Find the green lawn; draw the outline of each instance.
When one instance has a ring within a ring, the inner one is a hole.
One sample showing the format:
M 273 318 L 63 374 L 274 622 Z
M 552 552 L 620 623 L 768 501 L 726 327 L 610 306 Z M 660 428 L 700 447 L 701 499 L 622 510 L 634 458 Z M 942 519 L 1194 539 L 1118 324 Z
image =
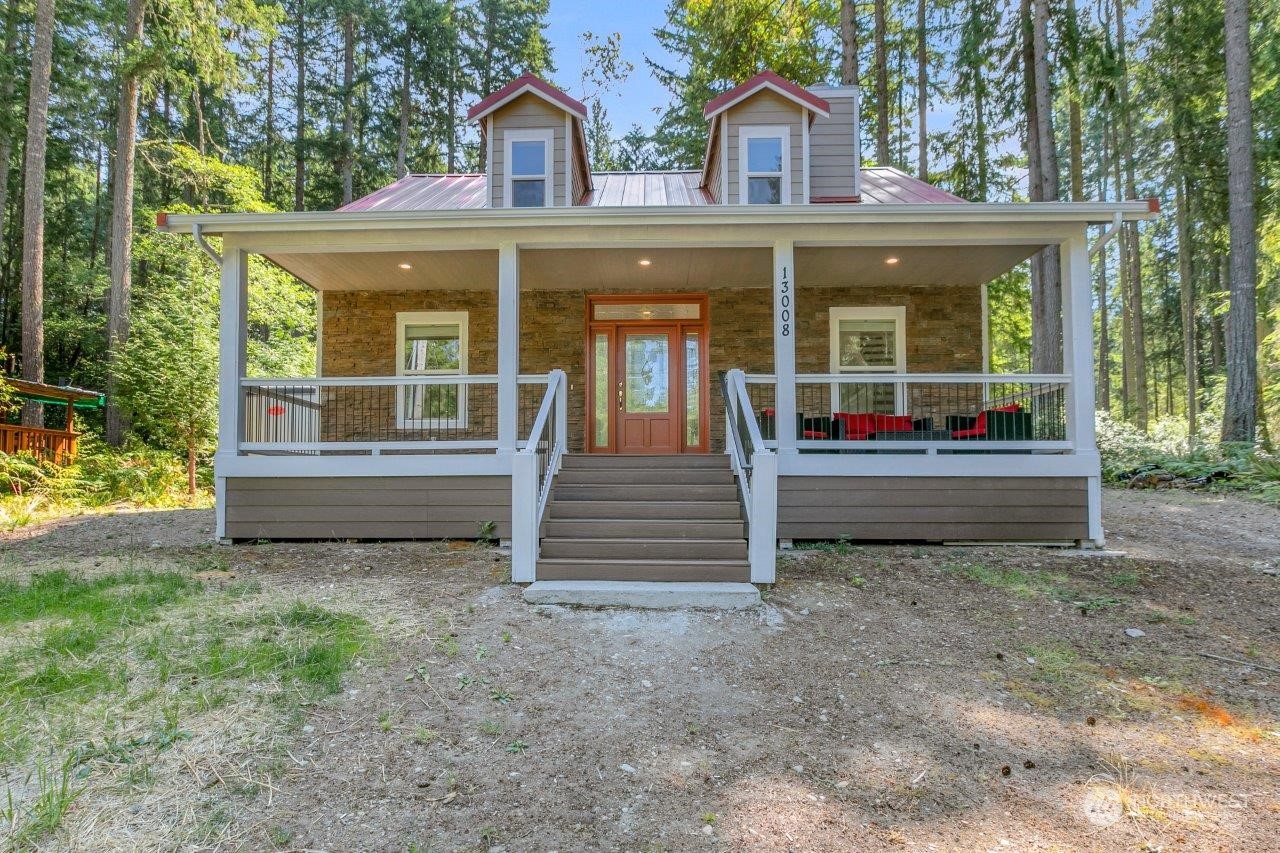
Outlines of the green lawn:
M 20 580 L 0 579 L 0 771 L 6 783 L 0 795 L 0 844 L 19 849 L 31 846 L 57 829 L 67 811 L 93 786 L 146 787 L 159 756 L 204 728 L 202 720 L 226 709 L 268 720 L 267 727 L 281 728 L 296 722 L 298 708 L 339 689 L 341 676 L 370 644 L 372 635 L 363 619 L 301 602 L 268 597 L 256 582 L 203 583 L 195 578 L 200 564 L 145 565 L 140 558 L 121 570 L 89 576 L 54 570 Z

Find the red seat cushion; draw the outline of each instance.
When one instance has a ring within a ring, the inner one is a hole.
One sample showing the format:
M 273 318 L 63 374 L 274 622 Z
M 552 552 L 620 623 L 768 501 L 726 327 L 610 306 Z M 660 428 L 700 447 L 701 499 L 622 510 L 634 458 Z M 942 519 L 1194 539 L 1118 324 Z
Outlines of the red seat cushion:
M 982 428 L 978 428 L 952 431 L 951 436 L 954 439 L 976 438 L 986 436 L 985 424 Z
M 1004 412 L 1017 412 L 1021 411 L 1021 406 L 1018 404 L 1010 404 L 1005 406 L 995 407 L 989 411 Z
M 871 413 L 851 413 L 837 412 L 832 415 L 844 424 L 846 439 L 855 440 L 864 440 L 877 429 L 876 421 L 877 416 Z
M 803 439 L 820 439 L 825 440 L 830 436 L 825 432 L 814 430 L 803 430 Z
M 875 418 L 875 432 L 911 432 L 913 427 L 911 416 L 883 415 L 878 414 L 874 416 Z

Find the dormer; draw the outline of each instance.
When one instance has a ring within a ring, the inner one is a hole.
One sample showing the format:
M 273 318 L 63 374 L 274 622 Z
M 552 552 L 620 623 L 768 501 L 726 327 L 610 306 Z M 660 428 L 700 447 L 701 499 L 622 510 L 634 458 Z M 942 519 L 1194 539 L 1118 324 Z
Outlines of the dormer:
M 858 190 L 857 91 L 855 87 L 816 87 L 807 90 L 767 70 L 705 104 L 704 114 L 710 125 L 701 184 L 714 202 L 722 204 L 800 204 L 825 201 L 855 201 Z
M 576 206 L 592 188 L 583 124 L 587 117 L 586 106 L 535 75 L 526 74 L 517 78 L 476 104 L 468 113 L 468 120 L 478 122 L 486 157 L 487 201 L 491 208 Z

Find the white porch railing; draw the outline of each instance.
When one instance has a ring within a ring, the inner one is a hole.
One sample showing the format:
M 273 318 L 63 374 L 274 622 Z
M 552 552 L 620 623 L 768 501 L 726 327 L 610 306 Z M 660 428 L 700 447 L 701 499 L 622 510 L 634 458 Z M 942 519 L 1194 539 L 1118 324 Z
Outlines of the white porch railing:
M 751 582 L 756 583 L 774 583 L 776 576 L 777 503 L 777 462 L 775 454 L 766 448 L 747 388 L 743 372 L 737 368 L 724 373 L 721 386 L 726 410 L 726 447 L 740 492 L 748 522 L 748 554 Z
M 535 580 L 536 564 L 539 552 L 540 529 L 553 482 L 567 448 L 568 417 L 567 412 L 567 380 L 564 371 L 556 369 L 549 374 L 546 390 L 526 441 L 513 458 L 512 485 L 512 582 L 531 582 Z
M 915 374 L 849 373 L 797 375 L 795 387 L 795 445 L 780 449 L 810 452 L 860 452 L 934 455 L 960 453 L 1069 453 L 1076 449 L 1070 390 L 1071 376 L 1060 374 Z M 777 427 L 775 376 L 752 375 L 743 377 L 751 407 L 759 423 L 766 447 L 778 449 L 781 432 Z
M 268 455 L 363 455 L 476 452 L 497 451 L 497 377 L 492 375 L 432 376 L 241 379 L 240 387 L 243 422 L 237 449 L 240 453 Z M 518 377 L 518 423 L 522 430 L 532 423 L 549 378 L 544 374 Z

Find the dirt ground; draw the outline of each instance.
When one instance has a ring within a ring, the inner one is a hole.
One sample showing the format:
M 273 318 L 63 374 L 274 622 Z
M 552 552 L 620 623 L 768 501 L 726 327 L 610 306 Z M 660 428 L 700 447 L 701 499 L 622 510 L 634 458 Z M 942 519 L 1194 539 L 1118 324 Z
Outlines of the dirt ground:
M 229 814 L 221 849 L 374 850 L 1275 850 L 1280 831 L 1280 510 L 1195 492 L 1106 492 L 1106 524 L 1113 557 L 1034 548 L 833 547 L 788 553 L 763 608 L 743 613 L 598 611 L 524 606 L 498 550 L 430 544 L 330 543 L 211 547 L 209 511 L 136 513 L 74 518 L 6 535 L 0 545 L 24 571 L 56 566 L 91 569 L 105 554 L 201 552 L 274 590 L 365 615 L 383 638 L 331 700 L 305 708 L 278 755 L 235 757 L 277 768 L 270 784 L 237 792 L 214 786 L 193 799 L 175 791 L 171 821 L 185 809 L 221 807 Z M 128 815 L 97 821 L 113 831 L 98 835 L 68 815 L 72 846 L 154 846 L 128 832 Z M 174 750 L 199 754 L 200 733 Z

